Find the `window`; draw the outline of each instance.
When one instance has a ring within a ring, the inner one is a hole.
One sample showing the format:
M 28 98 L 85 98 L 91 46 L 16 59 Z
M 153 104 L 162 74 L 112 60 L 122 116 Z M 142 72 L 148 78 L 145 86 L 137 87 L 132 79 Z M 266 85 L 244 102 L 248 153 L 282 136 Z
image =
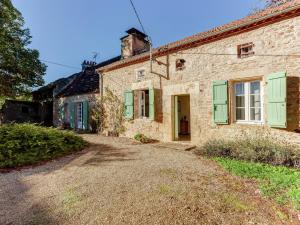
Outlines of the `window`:
M 254 81 L 250 82 L 246 82 L 236 83 L 235 86 L 235 111 L 236 121 L 249 122 L 262 122 L 262 98 L 261 81 Z
M 137 81 L 141 81 L 145 76 L 145 69 L 139 69 L 141 70 L 137 70 L 136 73 L 136 79 Z
M 254 44 L 252 43 L 247 43 L 245 44 L 239 45 L 237 49 L 238 53 L 238 58 L 244 58 L 249 57 L 253 55 L 254 55 Z
M 145 91 L 140 91 L 139 94 L 139 117 L 142 118 L 148 118 L 149 116 L 149 90 L 143 90 Z
M 77 121 L 77 127 L 78 129 L 82 129 L 83 127 L 83 103 L 81 102 L 79 103 L 77 103 L 77 109 L 76 113 Z
M 183 59 L 177 59 L 176 62 L 176 71 L 180 71 L 185 69 L 185 62 L 187 62 Z

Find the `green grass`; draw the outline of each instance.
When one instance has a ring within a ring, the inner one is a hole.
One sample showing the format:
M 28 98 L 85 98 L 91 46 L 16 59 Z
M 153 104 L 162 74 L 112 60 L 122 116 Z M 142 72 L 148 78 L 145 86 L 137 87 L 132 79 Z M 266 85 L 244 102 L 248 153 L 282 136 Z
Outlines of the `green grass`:
M 245 202 L 242 200 L 237 196 L 233 194 L 227 193 L 221 196 L 221 201 L 225 206 L 230 208 L 231 209 L 239 212 L 243 212 L 250 211 L 252 210 L 252 206 L 251 206 L 246 202 Z
M 258 181 L 260 190 L 263 195 L 271 199 L 273 199 L 278 203 L 282 205 L 292 205 L 296 210 L 300 210 L 300 171 L 298 170 L 285 167 L 281 166 L 273 166 L 265 164 L 259 163 L 254 163 L 248 162 L 218 157 L 214 159 L 220 164 L 227 170 L 232 173 L 243 178 L 249 178 L 254 179 Z
M 159 192 L 162 194 L 168 194 L 172 192 L 173 192 L 173 190 L 171 186 L 163 184 L 164 185 L 160 185 L 159 188 Z
M 88 144 L 80 137 L 71 132 L 61 131 L 54 128 L 49 128 L 28 124 L 14 124 L 12 125 L 6 125 L 0 126 L 0 168 L 10 168 L 27 165 L 30 165 L 49 160 L 81 150 Z

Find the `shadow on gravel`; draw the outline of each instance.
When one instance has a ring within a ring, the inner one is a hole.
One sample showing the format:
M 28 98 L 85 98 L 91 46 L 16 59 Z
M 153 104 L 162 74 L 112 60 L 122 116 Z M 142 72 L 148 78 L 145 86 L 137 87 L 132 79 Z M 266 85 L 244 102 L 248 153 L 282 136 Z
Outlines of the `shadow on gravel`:
M 82 165 L 99 166 L 103 163 L 118 161 L 118 162 L 123 161 L 128 161 L 137 160 L 131 156 L 136 155 L 136 152 L 130 151 L 126 148 L 116 148 L 109 145 L 103 144 L 95 144 L 90 147 L 90 151 L 95 151 L 97 153 Z
M 17 178 L 13 184 L 12 183 L 13 187 L 9 188 L 0 188 L 0 203 L 1 207 L 0 212 L 0 224 L 15 225 L 26 225 L 47 224 L 51 225 L 54 224 L 58 224 L 58 221 L 51 214 L 47 209 L 47 208 L 42 202 L 33 204 L 32 205 L 26 193 L 31 187 L 22 182 L 20 178 Z
M 132 156 L 137 153 L 126 148 L 116 148 L 106 144 L 91 144 L 88 148 L 83 151 L 48 162 L 46 162 L 40 165 L 30 166 L 8 171 L 5 173 L 0 173 L 0 224 L 6 225 L 24 225 L 45 224 L 50 225 L 55 224 L 59 224 L 59 218 L 55 218 L 55 214 L 49 210 L 48 203 L 40 201 L 34 201 L 35 196 L 28 195 L 28 193 L 31 188 L 30 180 L 32 176 L 41 175 L 46 177 L 54 172 L 58 170 L 67 170 L 72 167 L 93 166 L 102 166 L 104 163 L 128 161 L 134 160 L 136 159 Z M 86 156 L 88 160 L 84 160 Z M 89 152 L 94 154 L 89 155 Z

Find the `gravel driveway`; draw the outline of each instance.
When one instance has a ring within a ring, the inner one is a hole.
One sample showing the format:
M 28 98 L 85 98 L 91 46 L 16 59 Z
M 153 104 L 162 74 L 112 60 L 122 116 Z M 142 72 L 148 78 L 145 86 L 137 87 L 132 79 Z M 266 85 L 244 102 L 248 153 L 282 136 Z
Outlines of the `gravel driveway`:
M 215 224 L 226 224 L 230 225 L 241 224 L 293 224 L 274 204 L 259 197 L 252 185 L 243 182 L 225 172 L 212 161 L 199 158 L 192 153 L 159 147 L 157 144 L 145 145 L 136 144 L 127 139 L 107 138 L 91 135 L 83 136 L 93 144 L 83 152 L 33 168 L 29 168 L 0 175 L 0 224 L 41 224 L 45 225 L 56 224 L 70 225 L 75 224 L 151 225 L 160 224 L 172 225 Z

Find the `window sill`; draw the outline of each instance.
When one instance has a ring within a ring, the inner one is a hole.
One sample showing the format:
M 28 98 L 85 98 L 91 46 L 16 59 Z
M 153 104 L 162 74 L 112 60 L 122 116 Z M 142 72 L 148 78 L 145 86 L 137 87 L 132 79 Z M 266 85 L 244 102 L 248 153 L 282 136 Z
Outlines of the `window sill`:
M 265 124 L 263 121 L 259 122 L 249 121 L 236 121 L 233 123 L 237 124 L 246 125 L 257 125 L 261 126 Z
M 139 121 L 152 121 L 150 118 L 146 117 L 140 117 L 142 118 L 137 118 L 134 120 Z

